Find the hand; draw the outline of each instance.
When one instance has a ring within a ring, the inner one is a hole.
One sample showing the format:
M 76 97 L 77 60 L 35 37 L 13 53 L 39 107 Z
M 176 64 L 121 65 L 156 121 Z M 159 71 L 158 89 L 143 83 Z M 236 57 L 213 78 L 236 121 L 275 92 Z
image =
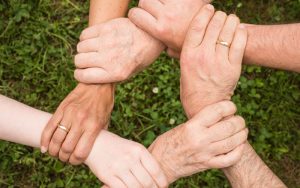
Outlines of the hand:
M 241 72 L 241 68 L 243 56 L 247 40 L 247 30 L 239 23 L 239 19 L 234 15 L 227 16 L 224 12 L 216 12 L 215 14 L 213 9 L 209 9 L 205 6 L 198 14 L 192 22 L 185 41 L 181 55 L 181 60 L 180 64 L 181 68 L 181 101 L 188 117 L 191 117 L 205 106 L 223 100 L 230 100 L 239 79 Z M 219 39 L 227 42 L 232 45 L 229 47 L 224 46 L 216 43 Z
M 194 17 L 197 13 L 203 6 L 212 0 L 140 0 L 139 3 L 138 8 L 132 8 L 128 15 L 130 20 L 139 27 L 154 37 L 158 39 L 168 46 L 168 53 L 173 57 L 180 53 L 189 25 Z
M 113 106 L 114 96 L 114 89 L 112 85 L 105 85 L 101 86 L 95 85 L 87 85 L 79 84 L 64 100 L 60 105 L 51 119 L 48 123 L 42 134 L 41 147 L 42 152 L 46 152 L 48 150 L 50 155 L 56 157 L 65 162 L 69 162 L 74 165 L 78 165 L 84 161 L 88 155 L 93 145 L 95 140 L 99 133 L 103 128 L 108 126 L 109 119 Z M 57 126 L 62 125 L 66 127 L 69 131 L 68 133 Z
M 232 115 L 237 111 L 235 106 L 232 102 L 224 101 L 206 107 L 189 121 L 173 129 L 158 137 L 150 147 L 151 154 L 155 157 L 162 167 L 170 184 L 179 178 L 188 176 L 212 168 L 223 168 L 228 167 L 236 163 L 242 157 L 244 144 L 247 140 L 248 130 L 242 117 Z
M 75 77 L 79 82 L 86 83 L 108 83 L 124 81 L 129 78 L 134 74 L 142 70 L 151 64 L 160 54 L 164 48 L 163 44 L 135 26 L 128 18 L 119 18 L 106 23 L 90 27 L 83 31 L 80 37 L 81 42 L 77 45 L 77 50 L 79 54 L 75 56 L 75 64 L 76 66 Z
M 166 177 L 157 162 L 148 151 L 148 150 L 141 145 L 132 141 L 127 140 L 108 132 L 103 130 L 98 137 L 95 143 L 92 151 L 85 163 L 86 163 L 94 174 L 104 183 L 111 188 L 138 188 L 143 187 L 147 188 L 160 187 L 166 187 L 168 186 Z

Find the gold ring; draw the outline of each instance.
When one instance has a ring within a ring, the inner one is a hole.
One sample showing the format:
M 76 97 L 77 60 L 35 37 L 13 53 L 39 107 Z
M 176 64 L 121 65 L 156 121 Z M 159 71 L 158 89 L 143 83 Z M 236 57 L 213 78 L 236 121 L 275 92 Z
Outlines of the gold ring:
M 60 124 L 59 126 L 58 124 L 58 128 L 59 128 L 67 133 L 69 132 L 69 129 L 66 127 Z
M 218 40 L 216 44 L 219 44 L 226 47 L 230 48 L 230 44 L 227 42 L 226 41 Z

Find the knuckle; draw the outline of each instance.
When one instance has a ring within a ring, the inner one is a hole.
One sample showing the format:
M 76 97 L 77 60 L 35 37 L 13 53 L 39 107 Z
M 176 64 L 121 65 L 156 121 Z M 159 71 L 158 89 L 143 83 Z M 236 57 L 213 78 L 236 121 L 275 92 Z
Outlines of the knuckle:
M 233 135 L 235 133 L 235 129 L 234 124 L 232 121 L 228 120 L 229 121 L 225 121 L 224 124 L 224 130 L 223 131 L 227 133 L 229 134 L 227 135 Z
M 61 149 L 63 153 L 67 154 L 72 153 L 72 147 L 68 145 L 63 145 Z
M 52 142 L 56 145 L 57 145 L 61 144 L 62 140 L 60 139 L 56 136 L 55 135 L 52 139 Z
M 244 118 L 240 116 L 235 116 L 236 119 L 239 126 L 244 127 L 242 128 L 246 127 L 246 123 Z
M 164 36 L 166 36 L 170 34 L 169 29 L 166 25 L 168 24 L 158 24 L 157 28 L 156 26 L 156 31 L 159 35 Z
M 85 151 L 81 150 L 75 150 L 74 155 L 74 156 L 77 160 L 82 161 L 87 157 L 87 153 Z
M 77 110 L 75 117 L 77 118 L 75 119 L 82 120 L 83 120 L 87 118 L 88 116 L 88 112 L 85 110 L 79 110 L 78 112 Z

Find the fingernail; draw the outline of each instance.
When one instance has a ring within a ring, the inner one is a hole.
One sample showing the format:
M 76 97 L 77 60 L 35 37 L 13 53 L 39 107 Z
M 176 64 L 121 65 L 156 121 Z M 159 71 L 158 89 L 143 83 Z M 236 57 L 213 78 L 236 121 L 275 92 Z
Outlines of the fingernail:
M 213 10 L 214 8 L 214 6 L 210 4 L 209 4 L 205 7 L 209 10 Z
M 41 148 L 41 153 L 43 153 L 43 154 L 47 152 L 47 148 L 43 146 Z
M 245 29 L 246 28 L 245 24 L 240 24 L 239 27 L 241 29 Z

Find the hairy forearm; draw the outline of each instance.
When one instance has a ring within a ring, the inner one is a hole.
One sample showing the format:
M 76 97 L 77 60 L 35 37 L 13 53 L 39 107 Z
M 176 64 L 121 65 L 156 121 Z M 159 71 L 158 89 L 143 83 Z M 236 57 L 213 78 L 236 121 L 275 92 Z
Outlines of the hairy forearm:
M 249 143 L 246 144 L 244 155 L 241 160 L 235 165 L 231 167 L 224 169 L 223 170 L 225 174 L 229 180 L 233 188 L 247 188 L 252 187 L 254 188 L 259 187 L 263 187 L 282 188 L 286 187 L 282 181 L 276 176 L 260 158 L 256 153 Z
M 300 39 L 300 24 L 273 25 L 251 25 L 247 25 L 248 35 L 248 41 L 245 53 L 244 63 L 280 69 L 293 71 L 300 72 L 300 47 L 299 43 Z

